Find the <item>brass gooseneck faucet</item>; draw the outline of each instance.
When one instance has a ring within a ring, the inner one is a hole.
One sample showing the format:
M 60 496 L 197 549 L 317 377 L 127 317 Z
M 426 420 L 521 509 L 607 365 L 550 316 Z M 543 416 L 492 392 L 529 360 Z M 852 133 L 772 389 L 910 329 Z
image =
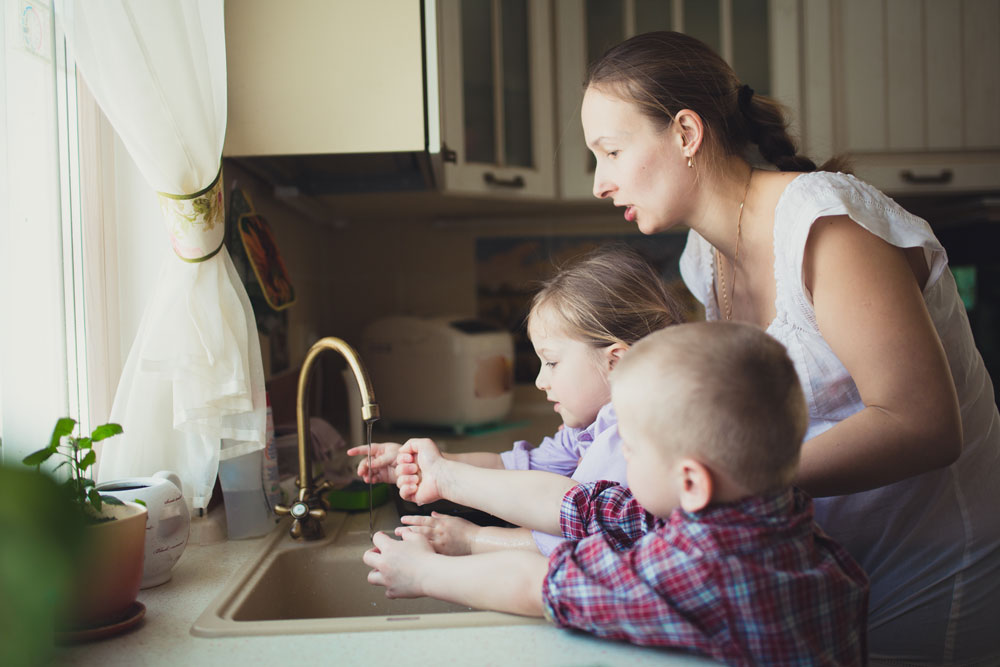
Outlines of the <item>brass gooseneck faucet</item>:
M 316 342 L 308 351 L 300 371 L 298 384 L 296 409 L 298 436 L 299 477 L 297 482 L 299 489 L 297 500 L 288 507 L 281 505 L 275 506 L 275 512 L 280 515 L 290 514 L 294 520 L 289 533 L 297 540 L 314 540 L 322 537 L 322 527 L 320 523 L 330 508 L 321 493 L 331 486 L 328 481 L 322 482 L 317 488 L 313 489 L 312 462 L 309 453 L 311 434 L 306 423 L 305 405 L 308 393 L 308 384 L 311 369 L 317 357 L 325 350 L 333 350 L 341 354 L 347 362 L 357 380 L 362 400 L 362 416 L 367 425 L 379 418 L 379 411 L 369 377 L 354 349 L 341 339 L 334 337 L 324 337 Z

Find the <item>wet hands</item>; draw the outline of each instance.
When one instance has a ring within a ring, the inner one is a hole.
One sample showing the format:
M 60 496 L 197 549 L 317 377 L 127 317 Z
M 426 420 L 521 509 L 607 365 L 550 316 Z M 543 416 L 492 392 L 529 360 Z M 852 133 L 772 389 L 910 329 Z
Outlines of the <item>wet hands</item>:
M 397 443 L 371 443 L 371 466 L 369 470 L 368 445 L 357 446 L 347 450 L 347 455 L 352 456 L 364 455 L 364 458 L 359 462 L 357 473 L 360 478 L 367 483 L 378 483 L 382 482 L 393 484 L 397 482 L 395 469 L 397 456 L 402 446 Z
M 399 451 L 396 460 L 396 482 L 401 498 L 421 505 L 442 499 L 441 486 L 442 479 L 441 474 L 444 461 L 436 444 L 432 440 L 424 438 L 415 438 L 407 441 Z
M 385 587 L 387 598 L 411 598 L 425 595 L 420 582 L 421 562 L 426 555 L 434 555 L 434 550 L 424 537 L 406 528 L 396 530 L 403 540 L 396 540 L 381 532 L 377 532 L 373 537 L 373 548 L 364 553 L 363 562 L 372 568 L 367 577 L 368 583 Z
M 400 516 L 400 521 L 407 526 L 396 528 L 396 534 L 402 536 L 407 532 L 417 533 L 427 539 L 434 551 L 440 554 L 452 556 L 469 555 L 472 551 L 472 545 L 479 527 L 475 524 L 466 520 L 459 518 L 432 512 L 431 516 L 413 515 Z

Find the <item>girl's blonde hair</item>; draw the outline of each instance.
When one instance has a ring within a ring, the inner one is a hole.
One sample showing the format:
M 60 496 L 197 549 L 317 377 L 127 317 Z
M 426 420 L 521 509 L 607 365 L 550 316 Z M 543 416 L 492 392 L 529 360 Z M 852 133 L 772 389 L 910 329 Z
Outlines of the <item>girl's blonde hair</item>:
M 558 318 L 565 334 L 599 348 L 616 343 L 632 344 L 652 332 L 683 321 L 682 309 L 676 298 L 669 293 L 659 275 L 644 258 L 628 246 L 615 244 L 589 253 L 544 282 L 533 298 L 528 316 L 529 324 L 544 307 L 547 313 Z

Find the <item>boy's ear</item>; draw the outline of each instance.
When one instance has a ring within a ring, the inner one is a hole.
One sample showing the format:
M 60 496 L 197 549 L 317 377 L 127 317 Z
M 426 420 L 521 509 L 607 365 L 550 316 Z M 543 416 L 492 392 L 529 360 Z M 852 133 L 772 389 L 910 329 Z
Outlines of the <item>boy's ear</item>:
M 701 463 L 689 458 L 683 458 L 677 463 L 681 480 L 681 486 L 679 494 L 679 501 L 682 508 L 689 512 L 696 512 L 705 508 L 712 500 L 714 482 L 711 472 Z
M 689 159 L 694 158 L 699 149 L 704 137 L 704 125 L 700 116 L 695 112 L 689 109 L 683 109 L 674 115 L 674 123 L 680 136 L 682 152 L 685 159 Z
M 608 363 L 608 369 L 612 370 L 628 349 L 627 345 L 623 343 L 615 343 L 605 348 L 605 352 Z

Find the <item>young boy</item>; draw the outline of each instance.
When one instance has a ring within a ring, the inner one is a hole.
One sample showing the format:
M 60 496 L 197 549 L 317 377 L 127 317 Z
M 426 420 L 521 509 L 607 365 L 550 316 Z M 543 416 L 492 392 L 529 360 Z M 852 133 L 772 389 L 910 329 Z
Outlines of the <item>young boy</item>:
M 479 607 L 550 618 L 556 625 L 641 644 L 675 647 L 733 664 L 863 664 L 866 658 L 867 577 L 857 564 L 813 523 L 811 500 L 790 486 L 807 422 L 805 402 L 793 365 L 780 344 L 751 325 L 717 322 L 673 326 L 641 339 L 611 372 L 612 400 L 618 413 L 631 491 L 605 481 L 574 486 L 572 480 L 536 471 L 494 471 L 443 460 L 430 440 L 411 440 L 399 451 L 406 473 L 397 478 L 402 496 L 423 504 L 442 497 L 479 508 L 520 525 L 553 532 L 559 528 L 568 539 L 547 559 L 536 554 L 510 551 L 459 557 L 436 555 L 423 538 L 404 527 L 396 530 L 402 542 L 378 533 L 363 560 L 373 568 L 368 581 L 387 587 L 387 597 L 431 596 Z

